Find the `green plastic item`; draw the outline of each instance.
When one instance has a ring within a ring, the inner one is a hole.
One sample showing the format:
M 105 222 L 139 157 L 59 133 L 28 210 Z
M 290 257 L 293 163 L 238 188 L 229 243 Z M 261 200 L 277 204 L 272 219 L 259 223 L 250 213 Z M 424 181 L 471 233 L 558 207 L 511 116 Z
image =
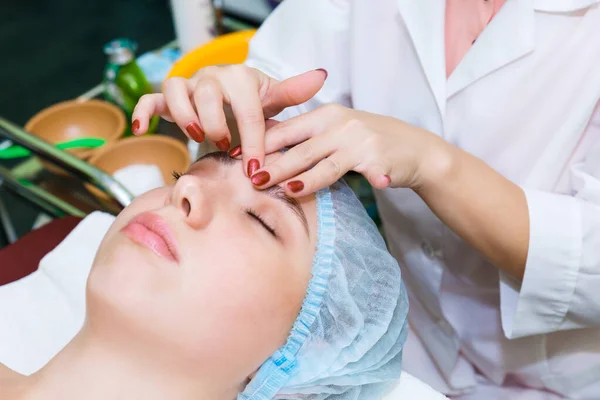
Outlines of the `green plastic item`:
M 64 142 L 57 143 L 56 147 L 61 150 L 64 150 L 76 148 L 88 148 L 90 149 L 102 147 L 106 142 L 106 140 L 101 138 L 80 138 Z M 0 159 L 13 159 L 31 156 L 31 152 L 23 147 L 14 145 L 7 148 L 0 150 Z
M 153 93 L 152 88 L 136 61 L 135 54 L 137 47 L 136 43 L 128 39 L 120 38 L 112 41 L 105 45 L 104 50 L 109 59 L 104 74 L 104 92 L 106 99 L 121 107 L 128 117 L 128 127 L 124 136 L 131 136 L 131 117 L 135 106 L 140 98 L 146 94 Z M 159 117 L 155 115 L 150 121 L 148 133 L 155 132 L 159 121 Z

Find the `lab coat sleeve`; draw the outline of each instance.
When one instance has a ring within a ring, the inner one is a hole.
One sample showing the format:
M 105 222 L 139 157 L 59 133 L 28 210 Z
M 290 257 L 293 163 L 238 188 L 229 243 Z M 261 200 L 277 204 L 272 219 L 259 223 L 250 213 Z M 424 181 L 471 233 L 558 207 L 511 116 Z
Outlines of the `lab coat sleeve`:
M 600 327 L 600 137 L 588 152 L 585 159 L 572 167 L 571 174 L 572 195 L 562 195 L 525 189 L 530 219 L 530 243 L 524 278 L 521 286 L 502 273 L 500 287 L 503 328 L 506 336 L 512 338 L 572 329 L 591 327 Z M 600 106 L 596 114 L 596 123 L 600 123 Z
M 328 71 L 328 78 L 324 86 L 314 98 L 299 106 L 287 109 L 275 119 L 282 120 L 316 108 L 327 103 L 335 103 L 350 107 L 349 84 L 349 73 L 350 63 L 349 56 L 350 0 L 285 0 L 263 24 L 251 41 L 248 58 L 245 64 L 259 70 L 276 79 L 281 80 L 321 67 Z

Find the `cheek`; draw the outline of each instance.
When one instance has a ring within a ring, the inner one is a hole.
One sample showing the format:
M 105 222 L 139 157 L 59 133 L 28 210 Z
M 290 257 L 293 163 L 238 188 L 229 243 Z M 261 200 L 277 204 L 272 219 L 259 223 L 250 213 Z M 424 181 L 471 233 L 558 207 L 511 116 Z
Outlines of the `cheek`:
M 215 236 L 229 238 L 225 241 L 211 241 L 209 246 L 203 249 L 207 252 L 197 258 L 200 262 L 189 272 L 195 276 L 189 282 L 194 282 L 205 290 L 209 297 L 216 299 L 222 307 L 242 315 L 257 316 L 267 312 L 271 315 L 278 314 L 295 314 L 294 306 L 301 301 L 305 287 L 302 269 L 294 263 L 286 250 L 266 236 L 252 230 L 243 233 L 238 230 L 216 235 Z
M 119 318 L 123 323 L 123 334 L 128 328 L 143 329 L 142 325 L 151 326 L 150 319 L 144 320 L 146 311 L 152 311 L 158 308 L 153 306 L 153 302 L 159 303 L 160 296 L 175 292 L 179 287 L 179 278 L 178 274 L 162 267 L 160 261 L 147 251 L 141 249 L 119 234 L 119 230 L 123 227 L 134 217 L 142 212 L 159 209 L 162 205 L 167 194 L 165 188 L 154 190 L 136 198 L 130 205 L 120 213 L 106 234 L 97 252 L 88 280 L 86 289 L 88 318 L 95 318 L 100 314 L 108 317 L 107 323 L 114 325 L 111 319 Z
M 223 353 L 248 355 L 245 360 L 248 364 L 240 367 L 247 372 L 257 367 L 278 348 L 285 343 L 292 325 L 300 309 L 310 275 L 307 266 L 294 265 L 285 250 L 274 243 L 268 243 L 269 238 L 254 232 L 238 232 L 226 236 L 214 235 L 229 238 L 220 254 L 215 251 L 210 251 L 199 257 L 195 266 L 186 269 L 186 275 L 182 282 L 185 297 L 190 309 L 194 309 L 196 317 L 194 331 L 201 333 L 193 336 L 199 345 L 204 341 L 213 345 L 204 351 L 215 352 L 208 357 L 223 358 Z M 220 246 L 213 242 L 212 250 Z M 227 363 L 239 362 L 228 358 Z
M 97 257 L 87 282 L 88 313 L 93 314 L 98 311 L 111 314 L 115 318 L 128 320 L 122 324 L 123 328 L 130 328 L 142 331 L 157 325 L 154 321 L 161 310 L 179 289 L 179 277 L 177 273 L 156 262 L 153 254 L 147 253 L 117 237 L 105 239 L 106 249 L 110 249 Z

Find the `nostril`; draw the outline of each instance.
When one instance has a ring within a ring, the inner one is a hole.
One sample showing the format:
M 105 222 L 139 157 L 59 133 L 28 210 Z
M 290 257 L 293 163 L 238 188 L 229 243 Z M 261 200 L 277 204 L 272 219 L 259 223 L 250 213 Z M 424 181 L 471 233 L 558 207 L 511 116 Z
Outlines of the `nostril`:
M 182 204 L 182 208 L 186 216 L 189 216 L 191 209 L 191 205 L 188 199 L 183 199 Z

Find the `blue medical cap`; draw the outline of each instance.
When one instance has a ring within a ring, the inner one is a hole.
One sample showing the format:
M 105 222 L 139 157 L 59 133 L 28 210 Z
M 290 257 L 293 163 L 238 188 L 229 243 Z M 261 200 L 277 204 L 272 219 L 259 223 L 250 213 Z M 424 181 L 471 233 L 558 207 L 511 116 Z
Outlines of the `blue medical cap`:
M 378 230 L 350 188 L 342 180 L 333 185 L 316 193 L 318 225 L 317 251 L 313 260 L 312 275 L 303 304 L 285 345 L 265 362 L 243 392 L 238 395 L 238 400 L 299 399 L 324 400 L 372 400 L 382 397 L 401 374 L 402 349 L 408 332 L 408 300 L 397 261 L 390 255 Z

